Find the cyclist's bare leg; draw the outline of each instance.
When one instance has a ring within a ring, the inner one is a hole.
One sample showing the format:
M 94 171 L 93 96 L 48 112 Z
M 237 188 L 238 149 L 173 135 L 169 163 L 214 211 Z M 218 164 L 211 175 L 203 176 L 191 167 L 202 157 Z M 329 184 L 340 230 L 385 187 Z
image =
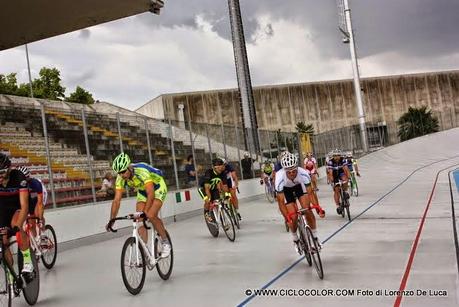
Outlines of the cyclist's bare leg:
M 26 234 L 22 228 L 20 228 L 20 232 L 19 230 L 21 240 L 18 243 L 18 245 L 20 250 L 23 251 L 27 250 L 29 247 L 29 242 Z M 16 211 L 16 212 L 13 217 L 11 222 L 12 226 L 13 224 L 17 224 L 17 221 L 19 217 L 19 212 L 21 211 Z
M 148 242 L 148 233 L 144 226 L 142 225 L 138 228 L 138 232 L 140 236 L 145 243 Z M 137 202 L 136 207 L 136 211 L 139 212 L 144 212 L 145 208 L 145 202 Z M 141 221 L 140 219 L 139 221 Z
M 339 186 L 335 186 L 334 189 L 334 198 L 336 206 L 339 206 L 340 197 L 340 193 L 339 190 L 340 190 Z
M 313 230 L 316 229 L 316 220 L 312 210 L 308 210 L 305 212 L 305 216 L 308 224 Z M 301 207 L 305 209 L 309 209 L 311 204 L 309 196 L 307 194 L 300 197 L 299 200 Z
M 346 175 L 342 175 L 341 180 L 343 181 L 343 185 L 342 186 L 344 191 L 347 191 L 348 187 L 348 177 Z
M 12 265 L 13 265 L 13 258 L 11 252 L 9 248 L 6 248 L 4 251 L 4 257 L 9 264 Z M 7 246 L 9 243 L 9 241 L 7 237 L 5 236 L 3 236 L 3 242 L 4 246 Z
M 238 200 L 236 193 L 236 189 L 235 188 L 231 188 L 230 191 L 232 199 L 232 202 L 234 206 L 236 209 L 237 210 L 239 209 Z
M 148 218 L 153 225 L 155 229 L 161 237 L 163 241 L 167 239 L 166 231 L 164 225 L 162 221 L 158 216 L 158 214 L 161 208 L 163 203 L 160 199 L 154 198 L 153 203 L 146 213 Z

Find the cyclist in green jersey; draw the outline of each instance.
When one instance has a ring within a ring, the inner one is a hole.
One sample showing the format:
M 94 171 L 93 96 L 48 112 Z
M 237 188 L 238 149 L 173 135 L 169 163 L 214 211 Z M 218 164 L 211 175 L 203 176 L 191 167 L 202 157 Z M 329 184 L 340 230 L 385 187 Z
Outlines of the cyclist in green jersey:
M 262 171 L 260 177 L 260 184 L 267 183 L 267 180 L 270 180 L 272 185 L 273 183 L 273 173 L 274 167 L 270 160 L 266 160 L 262 167 Z
M 137 191 L 137 197 L 136 212 L 144 212 L 154 227 L 161 237 L 162 241 L 162 257 L 168 257 L 171 250 L 171 245 L 167 238 L 164 225 L 158 214 L 163 204 L 167 194 L 167 187 L 163 177 L 163 172 L 145 163 L 132 163 L 128 155 L 124 153 L 120 153 L 114 160 L 112 166 L 113 170 L 118 174 L 116 181 L 116 187 L 115 196 L 111 208 L 110 221 L 117 216 L 119 209 L 123 192 L 126 187 L 133 188 Z M 147 242 L 148 236 L 147 231 L 142 225 L 139 229 L 139 233 L 144 242 Z M 107 231 L 111 228 L 112 224 L 109 222 L 106 227 Z

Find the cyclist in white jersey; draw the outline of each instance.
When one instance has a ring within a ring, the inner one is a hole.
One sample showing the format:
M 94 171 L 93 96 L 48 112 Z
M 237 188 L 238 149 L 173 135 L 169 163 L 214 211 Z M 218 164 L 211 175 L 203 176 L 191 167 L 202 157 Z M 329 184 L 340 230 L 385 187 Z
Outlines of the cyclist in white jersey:
M 276 173 L 275 183 L 275 187 L 277 194 L 277 199 L 279 207 L 290 229 L 296 250 L 299 251 L 298 245 L 299 243 L 299 239 L 297 235 L 297 209 L 296 200 L 298 200 L 302 208 L 306 209 L 310 209 L 311 204 L 318 205 L 318 200 L 316 195 L 312 190 L 310 177 L 307 171 L 300 167 L 298 167 L 298 159 L 294 154 L 288 153 L 283 156 L 281 160 L 282 169 Z M 315 216 L 311 210 L 307 210 L 305 214 L 308 224 L 311 228 L 314 238 L 319 242 L 317 238 L 317 228 Z M 324 218 L 325 212 L 319 206 L 319 215 Z

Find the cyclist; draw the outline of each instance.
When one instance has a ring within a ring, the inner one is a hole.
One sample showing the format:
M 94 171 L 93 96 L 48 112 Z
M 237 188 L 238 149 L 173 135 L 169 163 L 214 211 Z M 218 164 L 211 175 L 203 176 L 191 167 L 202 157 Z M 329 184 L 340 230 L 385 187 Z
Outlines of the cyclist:
M 308 152 L 303 162 L 304 168 L 308 172 L 310 176 L 312 181 L 313 189 L 318 192 L 317 183 L 317 178 L 318 174 L 317 169 L 317 162 L 315 158 L 313 156 L 311 152 Z
M 0 228 L 9 227 L 12 229 L 17 230 L 19 234 L 18 241 L 19 248 L 23 256 L 23 264 L 22 273 L 30 276 L 34 270 L 32 262 L 28 239 L 22 227 L 27 217 L 28 212 L 29 194 L 26 178 L 23 173 L 18 170 L 11 168 L 11 162 L 7 155 L 0 153 Z M 5 259 L 11 264 L 13 264 L 13 258 L 8 246 L 9 240 L 4 236 L 4 245 L 7 249 L 4 251 Z M 7 277 L 11 278 L 11 274 Z
M 356 190 L 356 187 L 353 187 L 352 184 L 356 182 L 355 175 L 356 174 L 359 178 L 360 176 L 359 169 L 358 167 L 357 160 L 353 158 L 353 154 L 352 151 L 346 153 L 346 162 L 351 175 L 350 180 L 351 178 L 351 186 L 354 190 L 354 194 Z M 354 169 L 355 167 L 355 171 Z
M 272 184 L 273 182 L 273 173 L 274 167 L 270 160 L 269 159 L 265 161 L 262 167 L 262 171 L 260 177 L 260 184 L 267 183 L 267 180 L 270 180 Z
M 114 160 L 112 166 L 113 170 L 118 174 L 116 180 L 116 187 L 115 196 L 111 207 L 110 220 L 116 217 L 118 213 L 123 193 L 125 188 L 135 188 L 137 192 L 137 196 L 136 211 L 139 212 L 143 211 L 161 237 L 162 248 L 161 257 L 165 258 L 170 255 L 171 245 L 166 234 L 166 230 L 162 221 L 158 216 L 158 214 L 163 204 L 167 194 L 167 188 L 162 171 L 142 162 L 138 163 L 131 163 L 131 160 L 127 154 L 121 152 Z M 139 229 L 139 233 L 144 242 L 148 242 L 148 232 L 142 225 Z M 109 222 L 106 227 L 109 232 L 114 222 Z
M 345 160 L 342 155 L 341 150 L 337 149 L 332 152 L 332 159 L 330 159 L 327 165 L 327 170 L 329 182 L 333 184 L 334 196 L 335 203 L 336 207 L 336 210 L 339 215 L 341 214 L 341 209 L 339 206 L 340 195 L 338 186 L 335 184 L 342 181 L 342 188 L 344 192 L 344 196 L 348 199 L 350 195 L 347 193 L 348 183 L 348 178 L 350 178 L 350 173 Z
M 224 161 L 225 168 L 224 172 L 226 175 L 226 187 L 224 184 L 225 192 L 230 192 L 231 194 L 232 204 L 233 204 L 237 214 L 239 220 L 242 220 L 240 213 L 238 212 L 239 206 L 239 204 L 236 191 L 237 191 L 238 185 L 238 179 L 236 171 L 231 164 L 230 164 L 223 158 L 219 158 Z
M 302 208 L 310 209 L 311 204 L 318 204 L 317 196 L 313 192 L 311 185 L 311 180 L 308 173 L 302 168 L 298 166 L 298 159 L 294 154 L 288 153 L 281 158 L 281 164 L 283 168 L 276 174 L 275 188 L 277 193 L 277 200 L 282 214 L 287 221 L 291 232 L 295 248 L 299 253 L 299 239 L 297 235 L 297 209 L 296 200 L 298 199 Z M 309 210 L 305 213 L 308 224 L 311 228 L 314 237 L 320 245 L 320 243 L 317 237 L 317 228 L 315 216 L 311 210 Z M 325 217 L 325 212 L 321 209 L 319 210 L 320 217 Z
M 27 183 L 29 191 L 29 207 L 28 214 L 35 217 L 39 218 L 41 229 L 45 225 L 44 218 L 44 206 L 47 201 L 47 190 L 42 181 L 37 178 L 33 178 L 30 174 L 30 170 L 25 166 L 21 166 L 16 168 L 23 173 L 26 178 Z M 31 231 L 34 236 L 36 236 L 35 219 L 30 221 L 31 227 Z
M 206 171 L 204 175 L 200 181 L 200 188 L 198 189 L 198 193 L 204 201 L 204 216 L 208 222 L 213 222 L 212 216 L 209 212 L 211 202 L 220 198 L 220 192 L 224 189 L 224 185 L 226 185 L 225 167 L 224 160 L 220 158 L 216 158 L 212 160 L 212 168 Z M 224 195 L 229 197 L 232 195 Z

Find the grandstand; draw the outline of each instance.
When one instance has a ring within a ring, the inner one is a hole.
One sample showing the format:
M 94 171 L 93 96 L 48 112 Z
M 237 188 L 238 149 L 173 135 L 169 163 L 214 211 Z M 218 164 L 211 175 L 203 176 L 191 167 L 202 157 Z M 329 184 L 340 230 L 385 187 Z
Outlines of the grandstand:
M 106 172 L 110 172 L 110 161 L 121 151 L 120 136 L 124 152 L 128 153 L 134 161 L 150 162 L 147 141 L 147 126 L 151 148 L 152 164 L 163 171 L 170 191 L 176 189 L 176 185 L 169 125 L 160 121 L 146 118 L 136 113 L 115 107 L 107 109 L 107 104 L 102 108 L 103 112 L 98 111 L 96 107 L 62 102 L 58 102 L 14 96 L 0 95 L 0 150 L 12 156 L 13 166 L 26 165 L 31 169 L 33 176 L 42 179 L 49 191 L 51 187 L 48 171 L 41 106 L 44 106 L 56 202 L 59 207 L 70 205 L 92 202 L 91 168 L 96 190 L 100 188 L 101 180 Z M 174 148 L 176 163 L 179 168 L 178 174 L 179 184 L 184 187 L 186 173 L 179 171 L 187 156 L 192 153 L 192 149 L 188 131 L 174 127 Z M 209 166 L 210 158 L 223 153 L 223 145 L 213 141 L 214 146 L 211 154 L 207 149 L 207 138 L 193 134 L 196 165 L 204 168 Z M 86 149 L 82 111 L 84 111 L 87 127 L 91 166 L 89 165 Z M 237 148 L 227 147 L 229 159 L 236 161 L 238 156 Z M 52 205 L 52 198 L 48 197 L 47 206 Z M 97 201 L 106 199 L 102 196 L 98 196 Z

